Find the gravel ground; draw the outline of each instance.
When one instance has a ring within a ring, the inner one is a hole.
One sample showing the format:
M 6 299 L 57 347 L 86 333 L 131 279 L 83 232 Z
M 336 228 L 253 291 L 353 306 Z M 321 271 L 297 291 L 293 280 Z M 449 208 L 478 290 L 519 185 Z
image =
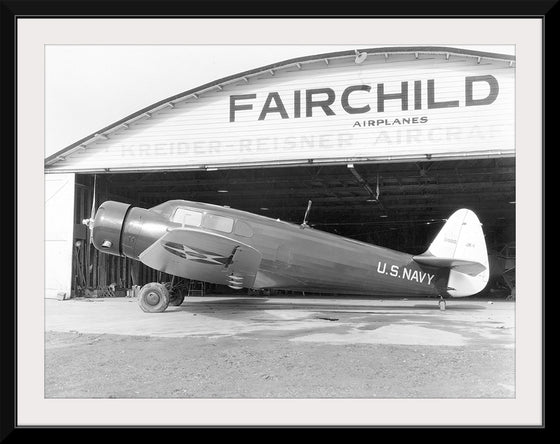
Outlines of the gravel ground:
M 512 397 L 513 371 L 503 371 L 504 363 L 513 361 L 513 350 L 494 350 L 490 347 L 426 347 L 366 344 L 345 345 L 292 343 L 276 339 L 194 338 L 161 338 L 50 332 L 47 336 L 46 373 L 46 397 L 81 398 L 356 398 L 477 398 Z

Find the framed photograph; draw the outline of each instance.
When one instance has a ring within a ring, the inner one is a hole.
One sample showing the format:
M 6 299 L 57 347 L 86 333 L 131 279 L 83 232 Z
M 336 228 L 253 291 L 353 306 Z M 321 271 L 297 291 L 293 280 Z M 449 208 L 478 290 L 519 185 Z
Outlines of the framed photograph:
M 325 16 L 30 16 L 13 9 L 16 98 L 16 198 L 15 389 L 13 428 L 57 426 L 104 427 L 544 427 L 544 228 L 544 26 L 547 10 L 520 16 L 449 15 Z

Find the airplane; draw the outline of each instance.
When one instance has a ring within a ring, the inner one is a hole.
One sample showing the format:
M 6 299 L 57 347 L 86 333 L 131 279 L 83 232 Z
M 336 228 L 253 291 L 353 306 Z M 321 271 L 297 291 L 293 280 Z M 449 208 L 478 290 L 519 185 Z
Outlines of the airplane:
M 306 292 L 337 293 L 356 295 L 381 295 L 408 297 L 439 297 L 439 309 L 446 310 L 445 298 L 470 296 L 484 289 L 489 279 L 489 264 L 485 240 L 480 221 L 474 212 L 465 208 L 454 211 L 426 251 L 419 255 L 412 255 L 311 228 L 307 223 L 310 201 L 302 224 L 296 224 L 218 205 L 184 200 L 171 200 L 149 209 L 136 207 L 122 202 L 106 201 L 100 205 L 94 217 L 83 221 L 90 229 L 90 238 L 95 248 L 104 253 L 135 259 L 156 270 L 187 279 L 225 285 L 233 289 L 280 289 Z M 180 305 L 184 299 L 182 292 L 168 289 L 164 283 L 152 282 L 143 286 L 138 293 L 138 302 L 141 309 L 149 313 L 164 312 L 169 305 Z

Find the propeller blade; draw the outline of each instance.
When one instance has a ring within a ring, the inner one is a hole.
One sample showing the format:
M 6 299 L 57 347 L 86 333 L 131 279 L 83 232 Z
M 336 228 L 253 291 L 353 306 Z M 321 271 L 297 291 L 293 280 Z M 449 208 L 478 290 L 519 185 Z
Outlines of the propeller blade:
M 97 179 L 96 175 L 94 175 L 94 179 L 93 196 L 92 203 L 91 214 L 90 218 L 93 219 L 95 215 L 95 211 L 96 195 L 96 179 Z
M 93 192 L 92 205 L 90 219 L 89 219 L 87 224 L 89 228 L 90 234 L 89 238 L 90 242 L 90 244 L 93 244 L 93 224 L 95 216 L 96 193 L 96 185 L 97 177 L 98 176 L 94 175 L 94 181 Z

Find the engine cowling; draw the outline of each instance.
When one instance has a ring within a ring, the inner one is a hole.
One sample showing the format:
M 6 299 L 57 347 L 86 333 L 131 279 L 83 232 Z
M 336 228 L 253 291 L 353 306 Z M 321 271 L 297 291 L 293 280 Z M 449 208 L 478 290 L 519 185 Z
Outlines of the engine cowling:
M 100 251 L 110 254 L 120 256 L 122 255 L 121 240 L 123 224 L 127 214 L 132 205 L 123 203 L 111 201 L 107 201 L 100 205 L 96 213 L 92 226 L 92 231 L 93 245 Z
M 92 230 L 92 237 L 95 248 L 102 252 L 118 256 L 125 256 L 136 260 L 141 252 L 150 246 L 166 232 L 170 225 L 169 221 L 158 213 L 147 209 L 133 207 L 129 204 L 112 201 L 105 201 L 98 209 L 94 219 L 90 226 Z

